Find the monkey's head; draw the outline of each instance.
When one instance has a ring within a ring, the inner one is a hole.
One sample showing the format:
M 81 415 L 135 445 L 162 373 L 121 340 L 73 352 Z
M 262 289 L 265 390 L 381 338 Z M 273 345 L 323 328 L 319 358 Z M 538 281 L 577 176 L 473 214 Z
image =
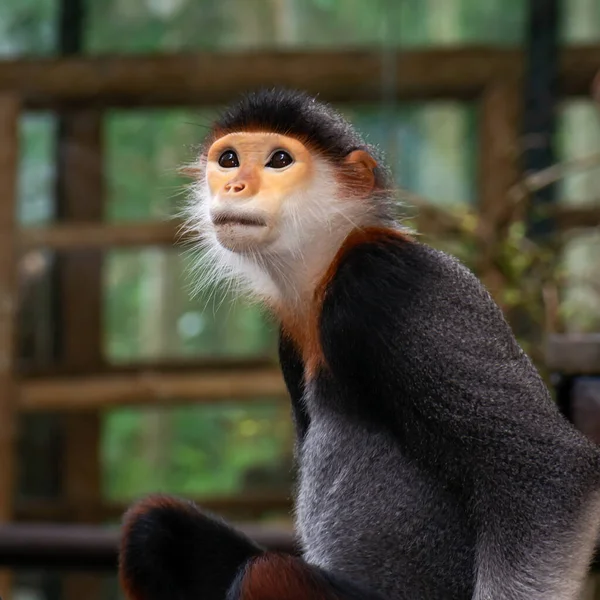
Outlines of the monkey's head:
M 351 125 L 330 107 L 303 93 L 277 89 L 248 94 L 223 112 L 211 129 L 196 164 L 191 167 L 194 177 L 190 225 L 198 232 L 220 266 L 248 275 L 248 261 L 270 272 L 271 279 L 278 271 L 283 278 L 285 269 L 329 259 L 353 228 L 378 224 L 389 217 L 389 176 L 373 149 L 364 142 Z

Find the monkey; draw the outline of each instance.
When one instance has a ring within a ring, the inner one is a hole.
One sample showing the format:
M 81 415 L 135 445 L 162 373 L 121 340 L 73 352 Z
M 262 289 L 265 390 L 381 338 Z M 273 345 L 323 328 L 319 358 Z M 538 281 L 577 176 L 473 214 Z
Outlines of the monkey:
M 279 362 L 291 402 L 298 478 L 293 512 L 304 564 L 344 577 L 392 600 L 576 600 L 586 576 L 600 526 L 600 450 L 561 415 L 536 367 L 520 346 L 502 312 L 478 278 L 456 258 L 423 242 L 397 215 L 396 186 L 383 156 L 335 108 L 302 91 L 275 88 L 249 92 L 224 109 L 211 127 L 194 163 L 186 169 L 192 180 L 187 222 L 208 271 L 204 280 L 227 280 L 243 295 L 264 305 L 276 319 L 279 335 Z
M 307 563 L 300 558 L 287 553 L 266 550 L 223 520 L 202 510 L 192 502 L 165 495 L 151 495 L 133 504 L 123 517 L 123 531 L 119 553 L 119 580 L 127 598 L 131 600 L 258 600 L 387 600 L 380 594 Z

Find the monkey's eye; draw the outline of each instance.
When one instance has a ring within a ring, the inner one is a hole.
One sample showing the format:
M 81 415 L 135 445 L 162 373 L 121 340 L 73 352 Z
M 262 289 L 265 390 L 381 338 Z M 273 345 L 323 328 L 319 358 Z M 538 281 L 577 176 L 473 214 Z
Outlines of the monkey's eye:
M 293 158 L 286 152 L 282 150 L 279 150 L 274 153 L 269 161 L 266 166 L 271 168 L 280 169 L 292 164 Z
M 226 168 L 234 168 L 239 167 L 239 161 L 237 156 L 235 152 L 231 150 L 226 150 L 219 158 L 218 163 L 221 167 Z

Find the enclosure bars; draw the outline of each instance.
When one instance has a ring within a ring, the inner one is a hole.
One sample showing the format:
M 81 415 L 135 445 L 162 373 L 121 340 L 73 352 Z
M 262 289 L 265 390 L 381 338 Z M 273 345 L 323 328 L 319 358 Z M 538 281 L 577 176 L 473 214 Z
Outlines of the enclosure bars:
M 55 269 L 52 288 L 56 302 L 52 316 L 52 320 L 57 336 L 55 363 L 79 369 L 93 369 L 102 364 L 102 254 L 98 249 L 87 249 L 78 253 L 55 253 Z M 103 113 L 101 109 L 81 107 L 59 110 L 55 157 L 56 173 L 55 199 L 57 222 L 102 222 L 105 196 L 104 140 Z M 64 440 L 62 447 L 63 475 L 61 479 L 61 501 L 71 508 L 69 522 L 102 524 L 102 514 L 98 507 L 102 492 L 101 443 L 101 416 L 99 411 L 87 411 L 79 409 L 64 415 L 59 425 Z M 82 0 L 61 0 L 58 30 L 58 47 L 61 57 L 76 56 L 84 52 L 84 35 L 86 16 L 86 3 Z M 65 600 L 84 598 L 99 600 L 103 580 L 85 573 L 69 573 L 61 581 Z

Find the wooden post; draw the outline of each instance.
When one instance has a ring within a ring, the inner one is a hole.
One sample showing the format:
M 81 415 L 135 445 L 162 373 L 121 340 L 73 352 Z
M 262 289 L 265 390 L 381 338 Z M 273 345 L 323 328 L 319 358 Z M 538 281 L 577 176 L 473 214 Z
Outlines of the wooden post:
M 503 79 L 489 85 L 482 94 L 480 107 L 479 166 L 479 233 L 481 242 L 478 269 L 478 274 L 492 295 L 501 303 L 500 295 L 504 284 L 502 275 L 494 265 L 494 258 L 498 243 L 510 221 L 514 208 L 510 203 L 510 190 L 517 182 L 519 174 L 518 170 L 519 142 L 519 87 L 517 79 Z
M 58 261 L 60 342 L 59 354 L 62 364 L 74 369 L 97 368 L 102 362 L 101 276 L 102 262 L 100 251 L 92 248 L 62 255 Z M 61 120 L 59 141 L 57 195 L 59 219 L 76 222 L 101 221 L 104 195 L 102 112 L 82 109 L 64 116 Z M 100 430 L 99 412 L 75 413 L 65 415 L 65 431 L 63 497 L 73 511 L 71 517 L 76 522 L 93 523 L 99 520 L 97 512 L 101 497 Z M 65 598 L 75 600 L 83 597 L 93 600 L 99 593 L 98 577 L 74 573 L 65 579 Z
M 19 149 L 18 128 L 20 109 L 18 98 L 4 93 L 0 98 L 0 522 L 10 522 L 13 517 L 13 510 L 16 464 L 15 444 L 17 431 L 15 364 L 15 324 L 17 301 L 16 262 L 16 202 L 17 192 L 16 187 Z M 11 572 L 0 571 L 0 594 L 4 600 L 10 600 L 12 594 L 11 587 Z
M 561 11 L 563 2 L 559 0 L 528 0 L 528 27 L 526 42 L 526 65 L 524 83 L 523 137 L 525 141 L 523 160 L 525 173 L 538 172 L 551 166 L 556 162 L 554 147 L 557 116 L 556 111 L 559 100 L 559 62 Z M 545 238 L 555 230 L 554 220 L 547 215 L 541 216 L 535 213 L 536 208 L 546 209 L 556 202 L 556 185 L 549 185 L 532 194 L 529 218 L 529 231 L 539 239 Z

